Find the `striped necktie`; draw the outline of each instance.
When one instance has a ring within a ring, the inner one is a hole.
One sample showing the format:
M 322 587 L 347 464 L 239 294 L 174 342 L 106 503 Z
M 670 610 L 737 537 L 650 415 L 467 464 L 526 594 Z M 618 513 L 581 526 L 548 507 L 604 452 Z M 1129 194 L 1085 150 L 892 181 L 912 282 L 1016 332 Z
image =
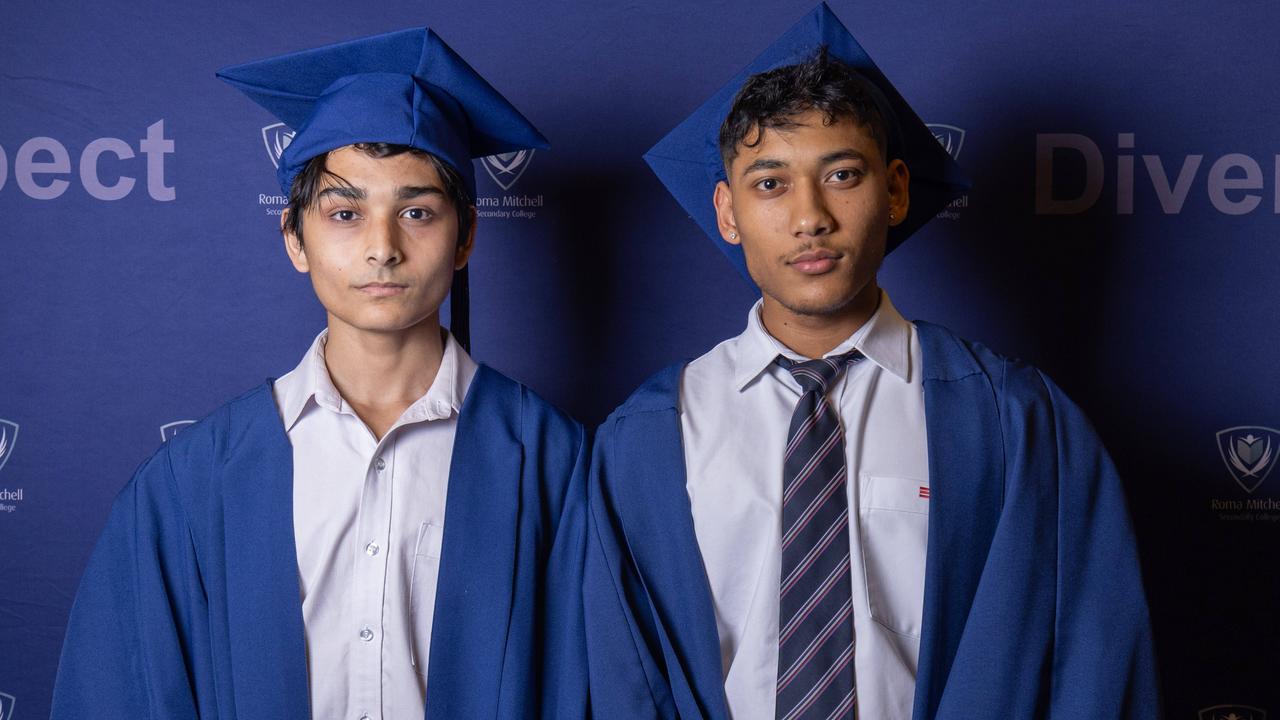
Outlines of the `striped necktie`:
M 798 363 L 780 356 L 776 362 L 789 370 L 804 390 L 792 416 L 783 467 L 782 552 L 779 615 L 779 656 L 775 720 L 832 720 L 853 718 L 855 705 L 854 648 L 844 433 L 837 414 L 827 399 L 828 388 L 846 366 L 864 357 L 856 350 L 844 355 Z

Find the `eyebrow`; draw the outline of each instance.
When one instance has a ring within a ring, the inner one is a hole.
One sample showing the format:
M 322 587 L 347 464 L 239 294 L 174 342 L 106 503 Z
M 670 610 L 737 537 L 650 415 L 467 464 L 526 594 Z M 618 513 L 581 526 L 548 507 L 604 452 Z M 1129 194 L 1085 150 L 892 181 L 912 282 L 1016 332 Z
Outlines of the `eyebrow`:
M 823 166 L 845 160 L 857 160 L 867 162 L 866 155 L 852 148 L 845 148 L 828 153 L 820 158 L 819 164 Z M 745 176 L 757 171 L 782 169 L 788 166 L 786 162 L 771 158 L 761 158 L 754 161 L 743 170 L 741 175 Z
M 820 161 L 821 165 L 825 165 L 844 160 L 859 160 L 867 163 L 867 157 L 860 152 L 852 148 L 848 148 L 840 150 L 834 151 L 823 156 Z
M 317 200 L 327 197 L 334 196 L 350 200 L 360 201 L 366 199 L 367 196 L 364 190 L 350 186 L 335 185 L 326 188 L 316 195 Z
M 745 176 L 754 172 L 765 170 L 771 170 L 784 168 L 788 165 L 781 160 L 766 158 L 761 158 L 754 161 L 743 170 L 741 174 Z
M 426 195 L 435 195 L 445 197 L 445 192 L 441 188 L 431 185 L 423 186 L 402 186 L 397 189 L 396 198 L 400 200 L 414 199 Z
M 401 186 L 396 189 L 396 200 L 407 200 L 429 195 L 445 196 L 445 192 L 439 187 L 428 185 Z M 367 198 L 367 194 L 363 189 L 349 186 L 331 186 L 323 190 L 317 195 L 317 199 L 333 196 L 354 201 L 362 201 Z

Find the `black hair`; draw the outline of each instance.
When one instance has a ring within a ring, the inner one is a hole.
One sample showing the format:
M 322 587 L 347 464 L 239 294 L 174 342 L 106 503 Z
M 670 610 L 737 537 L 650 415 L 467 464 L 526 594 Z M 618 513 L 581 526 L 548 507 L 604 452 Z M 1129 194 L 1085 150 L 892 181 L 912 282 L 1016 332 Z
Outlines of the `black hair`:
M 824 123 L 829 125 L 846 118 L 867 129 L 887 163 L 892 118 L 886 118 L 877 103 L 877 92 L 864 76 L 838 58 L 831 56 L 825 44 L 801 63 L 776 68 L 750 77 L 735 97 L 730 110 L 719 131 L 719 149 L 726 169 L 737 156 L 739 146 L 754 147 L 760 142 L 766 129 L 795 127 L 795 116 L 815 110 L 824 114 Z
M 468 235 L 472 219 L 471 211 L 472 201 L 458 172 L 450 165 L 433 154 L 407 145 L 377 142 L 373 143 L 355 143 L 351 147 L 373 158 L 383 158 L 409 153 L 426 158 L 432 165 L 441 179 L 446 194 L 453 204 L 458 218 L 458 245 L 462 244 Z M 282 230 L 295 236 L 299 245 L 303 246 L 303 215 L 316 201 L 320 193 L 332 182 L 348 187 L 350 182 L 327 169 L 327 152 L 311 158 L 293 180 L 290 190 L 287 208 L 288 212 Z

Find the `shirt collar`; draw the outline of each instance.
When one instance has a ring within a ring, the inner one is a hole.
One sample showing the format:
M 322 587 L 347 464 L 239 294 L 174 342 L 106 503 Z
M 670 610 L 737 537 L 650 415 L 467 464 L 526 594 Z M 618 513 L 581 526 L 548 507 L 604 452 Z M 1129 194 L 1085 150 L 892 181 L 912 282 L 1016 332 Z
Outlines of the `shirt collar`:
M 341 397 L 328 372 L 324 354 L 328 330 L 319 333 L 297 367 L 275 383 L 286 432 L 291 430 L 312 399 L 318 407 L 337 413 L 354 413 Z M 406 409 L 398 423 L 445 419 L 460 411 L 471 376 L 474 372 L 474 362 L 449 332 L 445 331 L 445 345 L 439 370 L 428 391 Z
M 831 357 L 856 349 L 874 363 L 906 382 L 910 382 L 910 359 L 911 325 L 896 309 L 885 292 L 881 289 L 880 301 L 876 311 L 858 330 L 823 357 Z M 779 354 L 800 361 L 810 359 L 799 355 L 772 336 L 764 326 L 760 316 L 763 298 L 754 304 L 749 312 L 747 328 L 737 340 L 734 367 L 734 385 L 741 391 L 769 368 Z
M 466 367 L 474 363 L 448 330 L 445 330 L 445 345 L 440 366 L 431 386 L 426 393 L 406 409 L 397 424 L 412 422 L 447 419 L 460 411 L 469 383 L 469 374 Z

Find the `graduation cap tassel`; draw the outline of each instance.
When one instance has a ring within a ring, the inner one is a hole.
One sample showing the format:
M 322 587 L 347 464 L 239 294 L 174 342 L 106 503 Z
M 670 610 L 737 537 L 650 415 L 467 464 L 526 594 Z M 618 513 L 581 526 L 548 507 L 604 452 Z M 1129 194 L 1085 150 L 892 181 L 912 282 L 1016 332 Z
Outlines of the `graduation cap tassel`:
M 471 350 L 469 320 L 469 284 L 468 267 L 465 266 L 461 269 L 454 272 L 451 294 L 450 331 L 463 348 L 470 354 Z

